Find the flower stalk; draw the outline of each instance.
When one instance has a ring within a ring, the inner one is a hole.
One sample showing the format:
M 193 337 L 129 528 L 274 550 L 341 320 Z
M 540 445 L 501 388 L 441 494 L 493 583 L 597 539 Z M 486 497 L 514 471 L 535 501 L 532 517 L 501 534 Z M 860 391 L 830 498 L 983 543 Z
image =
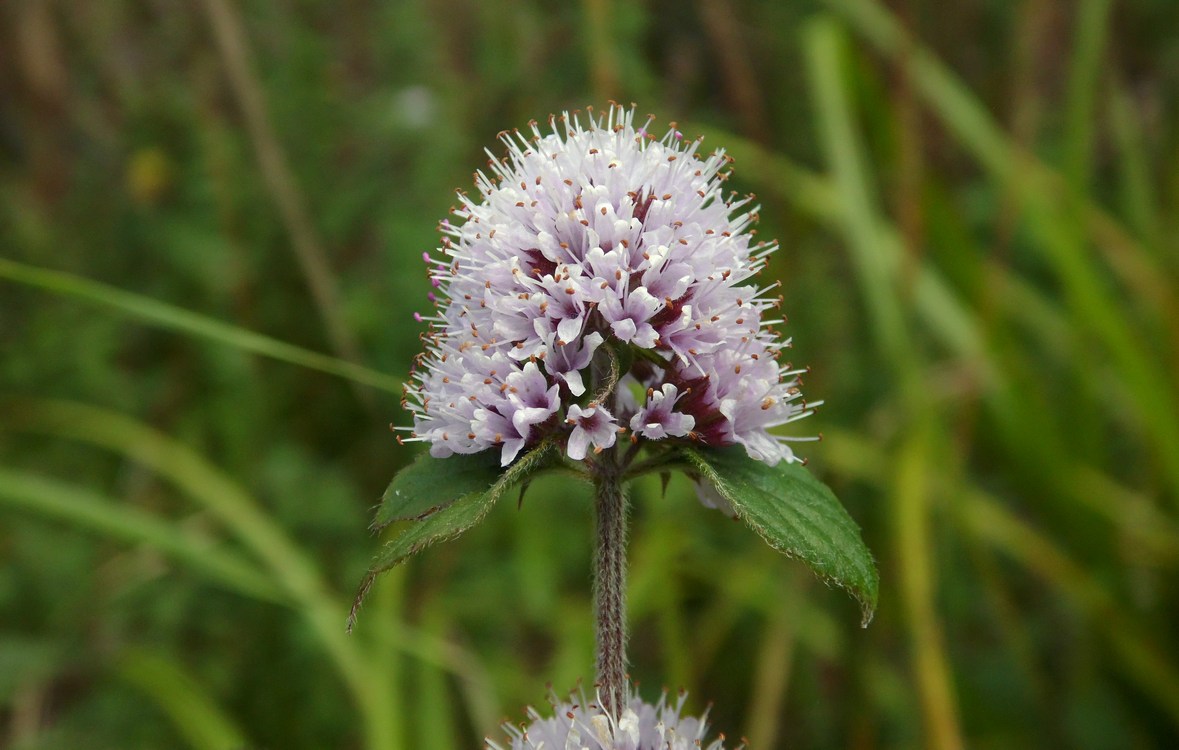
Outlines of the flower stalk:
M 625 588 L 626 584 L 626 525 L 627 499 L 622 479 L 623 470 L 620 459 L 619 448 L 615 446 L 600 453 L 594 463 L 595 503 L 597 541 L 594 558 L 594 590 L 596 626 L 596 660 L 597 680 L 604 710 L 611 716 L 619 717 L 625 705 L 627 679 L 625 650 L 626 638 Z

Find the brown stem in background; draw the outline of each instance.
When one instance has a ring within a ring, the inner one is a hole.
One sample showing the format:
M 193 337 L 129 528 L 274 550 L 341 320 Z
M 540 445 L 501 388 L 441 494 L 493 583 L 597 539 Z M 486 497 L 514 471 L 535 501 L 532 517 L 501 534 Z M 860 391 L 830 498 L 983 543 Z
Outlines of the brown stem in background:
M 771 143 L 771 133 L 764 104 L 765 98 L 759 87 L 758 78 L 749 54 L 749 41 L 744 38 L 732 3 L 728 0 L 698 0 L 697 8 L 716 54 L 725 80 L 725 90 L 729 104 L 739 116 L 744 134 L 764 145 Z
M 356 340 L 342 318 L 338 294 L 331 269 L 307 212 L 305 202 L 268 117 L 263 90 L 250 61 L 248 44 L 241 21 L 232 5 L 225 0 L 205 0 L 204 5 L 235 97 L 242 112 L 247 132 L 255 149 L 264 181 L 275 203 L 320 316 L 324 322 L 332 348 L 339 357 L 352 362 L 361 361 Z M 354 384 L 354 391 L 365 406 L 372 407 L 371 392 Z

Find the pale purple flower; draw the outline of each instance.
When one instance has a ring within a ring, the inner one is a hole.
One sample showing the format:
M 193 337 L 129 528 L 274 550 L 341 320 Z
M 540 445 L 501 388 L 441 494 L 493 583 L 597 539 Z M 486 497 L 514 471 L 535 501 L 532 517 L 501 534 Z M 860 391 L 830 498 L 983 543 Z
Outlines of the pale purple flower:
M 404 402 L 414 416 L 410 440 L 427 441 L 436 457 L 498 448 L 504 465 L 547 436 L 557 436 L 574 460 L 613 444 L 620 425 L 629 427 L 635 441 L 682 440 L 713 446 L 741 444 L 751 457 L 770 463 L 796 459 L 787 442 L 804 438 L 781 435 L 776 429 L 811 413 L 799 390 L 801 371 L 777 360 L 788 344 L 772 330 L 768 313 L 780 303 L 753 280 L 777 245 L 754 242 L 749 229 L 758 216 L 750 198 L 727 199 L 721 189 L 729 161 L 721 151 L 701 156 L 699 144 L 671 130 L 659 140 L 647 135 L 651 122 L 635 127 L 633 110 L 613 106 L 603 116 L 551 118 L 547 132 L 537 124 L 501 136 L 508 153 L 476 177 L 477 194 L 460 194 L 453 221 L 442 221 L 442 248 L 424 256 L 436 294 L 436 312 L 422 317 L 430 326 Z M 590 379 L 591 362 L 630 348 L 634 364 L 619 382 L 608 411 L 588 402 L 602 397 Z M 631 391 L 650 394 L 642 404 L 629 397 Z
M 640 348 L 649 349 L 654 347 L 659 335 L 650 322 L 655 313 L 664 305 L 645 288 L 640 286 L 623 295 L 612 294 L 603 297 L 598 309 L 604 321 L 611 326 L 613 333 L 620 341 L 633 343 Z
M 566 422 L 573 427 L 568 440 L 567 454 L 575 460 L 583 460 L 591 443 L 597 452 L 614 445 L 617 437 L 617 423 L 609 412 L 600 405 L 592 404 L 585 409 L 574 403 L 568 409 Z
M 552 717 L 544 717 L 530 706 L 527 711 L 529 724 L 521 728 L 510 725 L 503 726 L 510 739 L 509 744 L 503 745 L 486 738 L 485 750 L 724 750 L 724 735 L 705 745 L 707 729 L 706 717 L 682 716 L 687 693 L 681 692 L 673 704 L 664 693 L 656 704 L 645 703 L 636 695 L 631 695 L 621 716 L 617 720 L 601 709 L 599 701 L 587 701 L 584 693 L 572 696 L 569 703 L 550 698 L 553 710 Z
M 678 397 L 678 392 L 675 384 L 667 383 L 659 390 L 649 389 L 646 404 L 632 418 L 630 424 L 631 429 L 636 436 L 657 440 L 669 437 L 685 437 L 690 433 L 695 423 L 695 417 L 673 411 Z
M 507 397 L 512 413 L 511 420 L 518 433 L 527 437 L 532 426 L 543 423 L 559 410 L 559 385 L 550 384 L 535 362 L 527 362 L 522 369 L 509 374 L 505 380 L 507 387 Z

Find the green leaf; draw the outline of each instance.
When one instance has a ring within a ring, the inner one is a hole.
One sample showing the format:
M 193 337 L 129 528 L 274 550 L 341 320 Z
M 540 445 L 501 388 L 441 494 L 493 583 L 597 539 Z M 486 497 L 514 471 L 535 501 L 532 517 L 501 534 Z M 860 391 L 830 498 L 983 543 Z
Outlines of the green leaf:
M 741 447 L 715 449 L 682 449 L 690 464 L 730 502 L 737 514 L 776 550 L 804 562 L 822 579 L 845 589 L 861 603 L 862 625 L 867 626 L 874 614 L 877 602 L 879 577 L 871 554 L 862 540 L 859 528 L 830 490 L 799 465 L 782 461 L 774 467 L 750 458 Z
M 500 476 L 499 451 L 494 449 L 470 455 L 455 455 L 441 460 L 424 453 L 412 464 L 398 472 L 383 495 L 373 526 L 374 530 L 382 529 L 394 521 L 424 519 L 472 493 L 482 493 L 492 486 Z
M 351 631 L 363 601 L 378 576 L 434 543 L 455 538 L 482 521 L 495 503 L 508 489 L 528 479 L 548 466 L 555 453 L 552 442 L 546 440 L 502 472 L 492 474 L 490 483 L 453 499 L 444 507 L 421 516 L 396 538 L 384 545 L 360 585 L 348 618 L 347 629 Z M 432 459 L 438 466 L 431 470 L 436 478 L 442 477 L 447 466 L 460 456 L 454 456 L 444 459 Z M 473 483 L 475 474 L 471 474 L 459 482 L 444 481 L 451 491 L 462 482 Z M 467 467 L 466 463 L 459 461 L 455 467 Z

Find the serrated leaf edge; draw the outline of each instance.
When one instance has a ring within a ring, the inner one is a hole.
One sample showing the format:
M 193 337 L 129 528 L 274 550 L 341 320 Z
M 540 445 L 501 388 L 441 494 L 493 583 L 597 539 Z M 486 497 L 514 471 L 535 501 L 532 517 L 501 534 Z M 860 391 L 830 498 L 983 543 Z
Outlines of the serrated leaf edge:
M 878 601 L 879 574 L 870 550 L 865 549 L 871 562 L 868 570 L 871 589 L 861 593 L 854 587 L 846 583 L 837 577 L 825 573 L 800 554 L 782 546 L 780 542 L 768 536 L 760 525 L 750 520 L 739 501 L 734 502 L 731 492 L 725 492 L 730 485 L 715 469 L 699 451 L 691 448 L 684 448 L 682 452 L 693 466 L 724 496 L 729 500 L 738 516 L 773 549 L 788 558 L 803 562 L 811 570 L 813 574 L 825 583 L 842 589 L 859 602 L 861 609 L 861 627 L 867 627 L 874 617 Z M 847 517 L 856 531 L 862 531 L 848 513 Z
M 369 524 L 369 529 L 374 533 L 378 533 L 394 523 L 405 521 L 421 521 L 452 505 L 464 496 L 461 495 L 451 500 L 437 504 L 414 516 L 395 516 L 386 520 L 380 519 L 381 511 L 385 506 L 385 500 L 393 486 L 397 481 L 398 477 L 396 475 L 382 494 L 381 499 L 377 506 L 373 521 Z M 435 459 L 428 453 L 423 453 L 407 466 L 402 471 L 416 467 L 420 463 L 427 460 L 447 460 L 445 459 Z
M 452 531 L 419 541 L 395 558 L 370 568 L 359 585 L 347 618 L 346 631 L 350 633 L 354 627 L 361 607 L 373 584 L 379 576 L 435 543 L 449 541 L 459 536 L 482 521 L 505 491 L 518 482 L 524 480 L 543 465 L 554 445 L 553 440 L 545 440 L 506 469 L 486 491 L 465 494 L 450 503 L 445 504 L 446 509 L 479 495 L 483 500 L 483 508 L 469 523 Z M 397 544 L 401 536 L 382 545 L 382 552 Z M 437 513 L 428 514 L 412 521 L 417 523 Z M 373 559 L 381 559 L 380 552 Z

